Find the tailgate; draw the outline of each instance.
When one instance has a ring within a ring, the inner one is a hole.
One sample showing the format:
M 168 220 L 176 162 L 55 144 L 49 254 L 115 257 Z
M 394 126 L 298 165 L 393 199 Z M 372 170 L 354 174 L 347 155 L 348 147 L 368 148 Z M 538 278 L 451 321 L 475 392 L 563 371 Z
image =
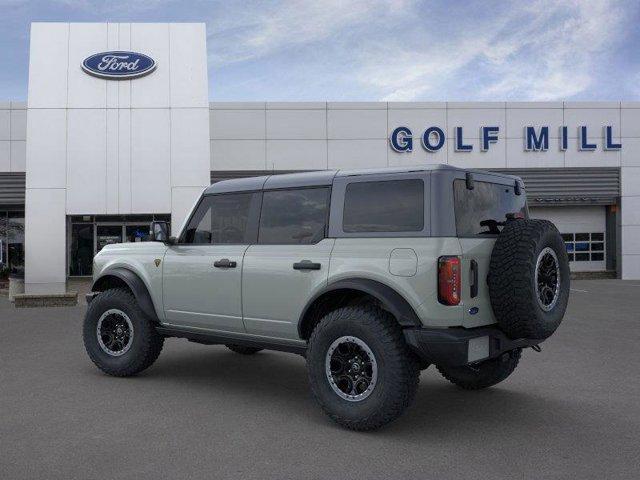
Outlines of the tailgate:
M 462 281 L 461 303 L 464 307 L 463 326 L 468 327 L 474 327 L 492 324 L 496 322 L 491 306 L 487 281 L 491 254 L 496 238 L 460 238 L 462 254 L 462 261 L 461 265 Z M 474 286 L 477 277 L 477 282 Z

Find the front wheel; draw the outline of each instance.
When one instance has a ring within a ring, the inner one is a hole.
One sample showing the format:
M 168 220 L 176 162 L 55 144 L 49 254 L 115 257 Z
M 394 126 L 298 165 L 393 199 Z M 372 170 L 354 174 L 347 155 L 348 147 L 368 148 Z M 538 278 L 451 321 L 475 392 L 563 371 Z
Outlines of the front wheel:
M 151 321 L 139 307 L 135 298 L 128 290 L 118 288 L 107 290 L 94 298 L 88 307 L 83 326 L 83 338 L 86 351 L 93 363 L 101 370 L 109 375 L 121 377 L 135 375 L 152 365 L 158 357 L 163 347 L 164 339 L 156 330 Z
M 419 364 L 405 344 L 401 329 L 391 314 L 372 305 L 363 304 L 338 309 L 325 315 L 314 329 L 310 339 L 307 355 L 308 372 L 313 395 L 323 410 L 337 423 L 352 430 L 374 430 L 398 418 L 411 403 L 415 395 L 419 380 Z
M 507 378 L 515 369 L 519 362 L 521 355 L 521 349 L 515 349 L 496 358 L 487 360 L 473 364 L 455 367 L 436 366 L 438 370 L 445 379 L 465 390 L 476 390 L 486 388 L 498 384 Z

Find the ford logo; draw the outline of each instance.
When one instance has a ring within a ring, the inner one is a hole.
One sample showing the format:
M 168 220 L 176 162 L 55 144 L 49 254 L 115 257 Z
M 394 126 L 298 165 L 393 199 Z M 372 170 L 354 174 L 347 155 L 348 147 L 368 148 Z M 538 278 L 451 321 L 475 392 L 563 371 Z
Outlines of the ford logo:
M 94 54 L 88 57 L 82 62 L 82 68 L 86 73 L 100 78 L 109 79 L 130 79 L 140 77 L 150 73 L 156 68 L 156 62 L 150 57 L 146 55 L 134 52 L 120 51 L 112 51 Z

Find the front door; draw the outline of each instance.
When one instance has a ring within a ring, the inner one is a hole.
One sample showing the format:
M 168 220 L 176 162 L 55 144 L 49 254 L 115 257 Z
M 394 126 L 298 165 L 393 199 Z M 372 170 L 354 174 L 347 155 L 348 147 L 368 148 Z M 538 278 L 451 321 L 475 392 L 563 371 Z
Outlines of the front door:
M 283 339 L 299 339 L 297 327 L 300 314 L 312 294 L 327 284 L 330 256 L 335 240 L 326 238 L 330 191 L 328 187 L 265 191 L 263 197 L 258 243 L 249 247 L 245 254 L 243 268 L 243 304 L 244 322 L 248 333 L 258 335 Z
M 177 244 L 170 247 L 165 255 L 163 264 L 163 299 L 166 322 L 173 325 L 226 332 L 245 332 L 242 318 L 241 285 L 244 254 L 248 247 L 255 239 L 260 196 L 253 193 L 233 193 L 204 196 L 189 221 Z

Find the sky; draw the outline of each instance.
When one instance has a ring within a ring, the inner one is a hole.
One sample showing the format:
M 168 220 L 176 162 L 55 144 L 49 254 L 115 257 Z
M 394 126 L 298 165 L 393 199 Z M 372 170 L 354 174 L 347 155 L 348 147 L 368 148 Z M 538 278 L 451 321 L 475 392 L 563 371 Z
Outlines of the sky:
M 129 2 L 118 0 L 58 0 L 46 1 L 0 0 L 0 100 L 23 100 L 27 99 L 29 27 L 31 21 L 114 22 L 206 22 L 207 28 L 209 91 L 210 101 L 465 101 L 640 100 L 640 2 L 636 0 L 495 1 L 333 0 L 299 1 L 295 0 L 237 1 L 138 0 Z

